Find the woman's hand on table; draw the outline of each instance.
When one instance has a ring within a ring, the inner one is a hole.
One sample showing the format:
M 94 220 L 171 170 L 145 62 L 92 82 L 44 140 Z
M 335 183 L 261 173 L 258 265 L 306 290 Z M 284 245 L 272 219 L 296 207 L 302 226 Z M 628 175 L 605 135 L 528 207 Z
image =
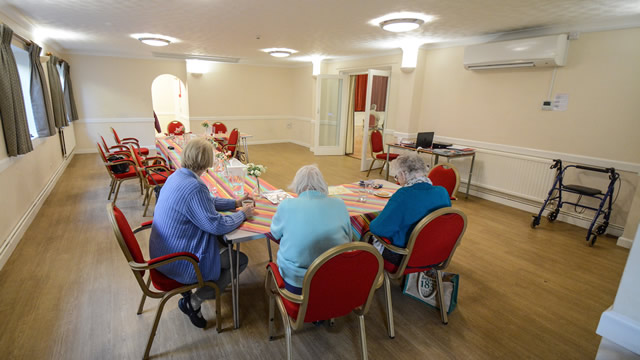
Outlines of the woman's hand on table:
M 242 207 L 242 202 L 246 200 L 251 200 L 255 202 L 253 198 L 254 197 L 248 196 L 250 195 L 246 195 L 240 199 L 236 199 L 235 202 L 235 207 L 238 208 Z
M 252 205 L 245 205 L 239 210 L 243 212 L 244 212 L 245 215 L 247 219 L 254 215 L 255 211 L 255 207 Z

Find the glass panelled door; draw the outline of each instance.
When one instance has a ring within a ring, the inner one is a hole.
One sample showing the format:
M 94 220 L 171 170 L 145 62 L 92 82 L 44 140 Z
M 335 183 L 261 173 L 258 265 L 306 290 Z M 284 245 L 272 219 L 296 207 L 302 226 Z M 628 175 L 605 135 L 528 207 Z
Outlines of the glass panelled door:
M 317 78 L 317 87 L 315 137 L 315 155 L 344 155 L 344 134 L 346 129 L 342 105 L 344 103 L 343 92 L 344 77 L 339 75 L 319 75 Z
M 363 126 L 361 171 L 368 170 L 372 161 L 371 140 L 371 134 L 375 131 L 381 132 L 383 136 L 382 146 L 386 151 L 386 145 L 384 142 L 384 130 L 386 126 L 387 120 L 390 77 L 390 71 L 373 70 L 369 70 L 367 80 L 367 90 L 365 110 L 365 118 Z M 381 166 L 382 162 L 378 160 L 374 166 Z

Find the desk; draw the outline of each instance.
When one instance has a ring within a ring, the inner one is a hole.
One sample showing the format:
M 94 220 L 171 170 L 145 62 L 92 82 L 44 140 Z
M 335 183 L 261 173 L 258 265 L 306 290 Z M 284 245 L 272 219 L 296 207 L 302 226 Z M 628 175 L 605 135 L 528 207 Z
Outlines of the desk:
M 253 135 L 248 134 L 244 133 L 240 133 L 239 136 L 239 141 L 241 145 L 244 149 L 245 159 L 246 159 L 246 163 L 249 163 L 248 146 L 247 142 L 247 138 L 253 137 Z M 214 134 L 213 136 L 216 140 L 220 140 L 227 141 L 229 136 L 228 134 L 223 134 L 217 133 L 219 134 Z
M 396 148 L 414 151 L 416 151 L 419 153 L 424 153 L 429 154 L 435 156 L 434 164 L 438 164 L 439 158 L 441 156 L 447 158 L 447 163 L 452 158 L 471 157 L 471 164 L 469 169 L 467 185 L 465 198 L 468 198 L 471 182 L 473 170 L 475 159 L 475 151 L 461 152 L 447 151 L 447 149 L 418 149 L 401 145 L 402 144 L 388 143 L 387 146 L 387 164 L 386 179 L 388 182 L 389 174 L 389 154 L 391 151 L 391 147 Z

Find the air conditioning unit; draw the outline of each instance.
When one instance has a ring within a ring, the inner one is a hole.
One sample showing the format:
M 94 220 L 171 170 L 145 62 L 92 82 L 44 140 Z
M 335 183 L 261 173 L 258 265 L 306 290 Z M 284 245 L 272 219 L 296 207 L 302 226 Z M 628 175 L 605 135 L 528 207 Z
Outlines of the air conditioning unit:
M 540 67 L 563 66 L 566 64 L 566 59 L 568 44 L 568 38 L 566 33 L 560 35 L 546 36 L 526 39 L 503 41 L 469 46 L 465 48 L 464 57 L 464 65 L 467 70 L 478 70 L 502 68 L 531 67 Z

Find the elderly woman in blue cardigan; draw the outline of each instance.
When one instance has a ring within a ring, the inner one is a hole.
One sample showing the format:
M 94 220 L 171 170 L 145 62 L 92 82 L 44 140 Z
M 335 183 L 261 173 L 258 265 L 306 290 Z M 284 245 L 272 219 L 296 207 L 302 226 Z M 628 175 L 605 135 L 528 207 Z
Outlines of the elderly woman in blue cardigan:
M 254 208 L 247 206 L 230 215 L 220 215 L 218 211 L 234 210 L 240 207 L 242 200 L 215 198 L 211 196 L 207 187 L 200 177 L 209 167 L 213 166 L 213 147 L 206 139 L 198 138 L 187 143 L 182 155 L 182 167 L 169 176 L 162 189 L 154 211 L 154 218 L 149 243 L 149 251 L 152 258 L 178 252 L 191 252 L 199 258 L 199 267 L 205 281 L 214 281 L 222 292 L 231 281 L 230 271 L 231 267 L 227 247 L 218 245 L 219 237 L 234 230 L 244 221 L 253 214 Z M 215 291 L 208 287 L 197 289 L 193 294 L 189 292 L 183 293 L 183 297 L 179 302 L 179 307 L 190 319 L 195 326 L 203 328 L 207 325 L 201 313 L 201 303 L 206 299 L 215 298 Z M 169 263 L 157 269 L 166 276 L 184 284 L 196 283 L 197 279 L 192 265 L 185 261 Z M 249 264 L 246 254 L 240 253 L 240 272 Z M 236 259 L 235 253 L 231 258 Z
M 445 188 L 440 186 L 433 186 L 427 176 L 427 168 L 423 160 L 414 152 L 397 157 L 392 163 L 396 171 L 396 180 L 402 187 L 395 192 L 383 210 L 370 224 L 370 231 L 375 235 L 389 239 L 394 246 L 405 248 L 412 231 L 418 222 L 428 214 L 441 208 L 451 206 L 450 198 Z M 372 243 L 381 253 L 385 260 L 398 266 L 402 259 L 402 255 L 390 251 L 384 248 L 377 239 Z
M 280 245 L 276 261 L 285 283 L 285 288 L 295 294 L 301 294 L 304 276 L 308 268 L 317 257 L 327 250 L 338 245 L 351 241 L 351 231 L 349 215 L 346 206 L 342 200 L 328 197 L 328 188 L 319 169 L 314 165 L 308 165 L 299 169 L 290 188 L 298 194 L 297 198 L 287 199 L 280 203 L 272 220 L 271 231 L 273 237 L 280 240 Z

